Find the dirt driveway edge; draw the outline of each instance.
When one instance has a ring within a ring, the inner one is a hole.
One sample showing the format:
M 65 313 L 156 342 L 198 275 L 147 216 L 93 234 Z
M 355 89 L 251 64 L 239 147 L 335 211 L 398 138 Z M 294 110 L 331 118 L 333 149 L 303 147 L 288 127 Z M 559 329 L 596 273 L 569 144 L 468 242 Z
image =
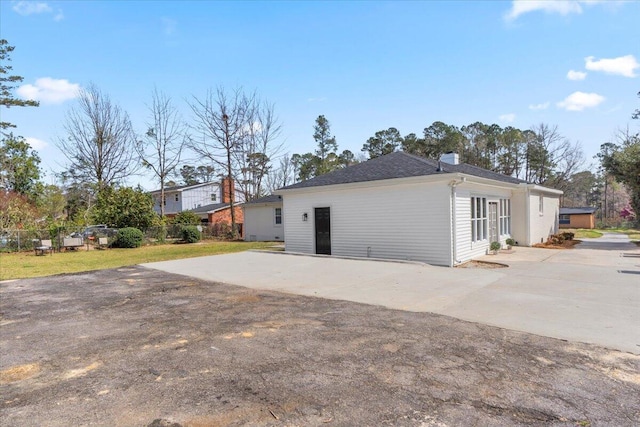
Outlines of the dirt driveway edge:
M 159 420 L 186 426 L 249 425 L 395 425 L 404 426 L 509 425 L 606 425 L 629 426 L 640 424 L 640 356 L 476 324 L 434 314 L 406 312 L 350 302 L 261 291 L 203 281 L 138 267 L 67 276 L 22 280 L 0 284 L 0 417 L 7 425 L 34 426 L 103 425 L 136 426 L 161 425 Z

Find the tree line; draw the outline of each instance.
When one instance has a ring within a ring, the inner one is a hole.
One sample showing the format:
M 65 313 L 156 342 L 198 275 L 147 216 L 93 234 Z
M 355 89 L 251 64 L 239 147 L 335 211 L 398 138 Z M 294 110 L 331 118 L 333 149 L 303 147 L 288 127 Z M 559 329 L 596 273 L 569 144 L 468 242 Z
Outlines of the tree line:
M 633 216 L 640 208 L 640 145 L 638 133 L 620 132 L 615 141 L 604 143 L 597 157 L 598 168 L 583 169 L 584 156 L 579 143 L 572 143 L 560 133 L 558 127 L 542 123 L 525 130 L 477 122 L 460 127 L 437 121 L 424 128 L 421 134 L 410 133 L 403 136 L 395 126 L 378 131 L 364 142 L 360 153 L 339 149 L 329 121 L 324 115 L 318 116 L 313 126 L 314 152 L 285 155 L 280 138 L 282 127 L 275 113 L 274 105 L 241 88 L 229 91 L 221 87 L 211 89 L 201 96 L 191 96 L 186 102 L 192 117 L 186 120 L 173 100 L 157 88 L 151 93 L 143 133 L 136 133 L 127 113 L 96 85 L 90 84 L 79 93 L 64 122 L 64 135 L 55 142 L 68 160 L 65 170 L 58 175 L 61 185 L 44 185 L 41 181 L 40 159 L 24 138 L 7 131 L 16 126 L 1 122 L 0 177 L 2 220 L 0 227 L 6 228 L 23 218 L 49 218 L 50 222 L 64 217 L 80 223 L 97 222 L 114 225 L 123 221 L 117 218 L 131 218 L 132 206 L 143 206 L 136 214 L 146 226 L 155 216 L 146 214 L 153 209 L 153 199 L 141 189 L 125 188 L 123 181 L 143 168 L 152 175 L 163 196 L 166 187 L 181 184 L 190 185 L 230 176 L 247 202 L 282 187 L 399 150 L 436 160 L 446 152 L 457 152 L 462 162 L 565 191 L 563 206 L 593 206 L 601 208 L 603 220 L 615 215 L 624 208 Z M 14 98 L 13 91 L 23 77 L 11 75 L 8 63 L 13 47 L 0 39 L 0 104 L 6 107 L 38 106 L 38 102 Z M 199 158 L 195 163 L 183 157 L 187 148 Z M 637 109 L 632 115 L 636 120 L 640 114 Z
M 580 145 L 562 136 L 557 126 L 541 123 L 524 130 L 509 126 L 504 128 L 496 124 L 474 123 L 460 127 L 437 121 L 424 128 L 420 136 L 413 133 L 403 136 L 397 128 L 392 127 L 378 131 L 363 143 L 360 157 L 347 150 L 339 152 L 335 136 L 331 134 L 329 121 L 322 115 L 316 119 L 313 137 L 317 147 L 314 152 L 296 154 L 281 162 L 278 186 L 305 180 L 363 161 L 401 150 L 408 153 L 436 160 L 449 151 L 458 153 L 462 162 L 537 184 L 562 190 L 564 194 L 561 203 L 567 207 L 581 207 L 590 206 L 598 208 L 602 220 L 616 219 L 637 220 L 635 213 L 640 211 L 640 145 L 638 133 L 634 134 L 628 130 L 619 132 L 614 142 L 607 142 L 602 145 L 600 153 L 596 157 L 598 168 L 584 168 L 585 158 Z M 640 113 L 637 109 L 633 114 L 634 119 L 640 118 Z

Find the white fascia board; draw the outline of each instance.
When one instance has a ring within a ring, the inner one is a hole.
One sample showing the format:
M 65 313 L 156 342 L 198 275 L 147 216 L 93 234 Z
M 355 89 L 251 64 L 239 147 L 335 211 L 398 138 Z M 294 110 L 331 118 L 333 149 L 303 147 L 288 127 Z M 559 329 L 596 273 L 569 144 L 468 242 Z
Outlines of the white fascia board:
M 459 181 L 463 181 L 457 184 L 464 183 L 473 183 L 496 188 L 517 190 L 520 189 L 522 184 L 505 182 L 487 178 L 478 177 L 478 176 L 461 173 L 457 173 L 453 174 Z
M 467 183 L 468 182 L 476 183 L 494 187 L 504 188 L 525 191 L 526 189 L 543 193 L 555 195 L 562 195 L 563 191 L 542 186 L 536 184 L 524 183 L 511 183 L 485 178 L 475 176 L 461 173 L 457 174 L 460 179 L 465 178 Z
M 273 192 L 273 194 L 280 195 L 303 193 L 310 193 L 340 190 L 385 187 L 406 184 L 428 183 L 445 182 L 449 181 L 459 175 L 454 173 L 442 173 L 442 174 L 403 178 L 397 178 L 351 183 L 326 185 L 300 188 L 290 189 L 280 189 Z
M 542 186 L 535 184 L 520 184 L 523 185 L 531 191 L 535 191 L 543 193 L 561 196 L 564 192 L 561 190 L 554 189 L 547 187 Z

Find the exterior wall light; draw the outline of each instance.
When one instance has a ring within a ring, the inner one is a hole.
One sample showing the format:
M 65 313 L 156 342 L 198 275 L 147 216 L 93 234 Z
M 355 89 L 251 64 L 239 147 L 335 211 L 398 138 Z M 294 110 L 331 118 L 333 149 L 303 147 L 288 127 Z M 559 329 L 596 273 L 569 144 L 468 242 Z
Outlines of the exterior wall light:
M 308 212 L 307 214 L 306 212 L 302 214 L 302 221 L 304 222 L 308 221 Z

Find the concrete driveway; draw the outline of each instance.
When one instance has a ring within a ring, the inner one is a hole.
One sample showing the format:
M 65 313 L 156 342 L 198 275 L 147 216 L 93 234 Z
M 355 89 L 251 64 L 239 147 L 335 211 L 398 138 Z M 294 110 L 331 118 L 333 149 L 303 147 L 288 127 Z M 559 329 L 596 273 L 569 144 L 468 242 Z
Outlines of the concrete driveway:
M 508 269 L 455 269 L 419 264 L 306 256 L 258 251 L 143 264 L 147 267 L 206 280 L 269 290 L 377 305 L 400 310 L 437 313 L 475 322 L 572 341 L 592 343 L 640 355 L 640 249 L 629 242 L 625 235 L 609 234 L 599 239 L 588 240 L 571 250 L 554 250 L 517 247 L 514 253 L 483 257 L 487 260 L 508 264 Z

